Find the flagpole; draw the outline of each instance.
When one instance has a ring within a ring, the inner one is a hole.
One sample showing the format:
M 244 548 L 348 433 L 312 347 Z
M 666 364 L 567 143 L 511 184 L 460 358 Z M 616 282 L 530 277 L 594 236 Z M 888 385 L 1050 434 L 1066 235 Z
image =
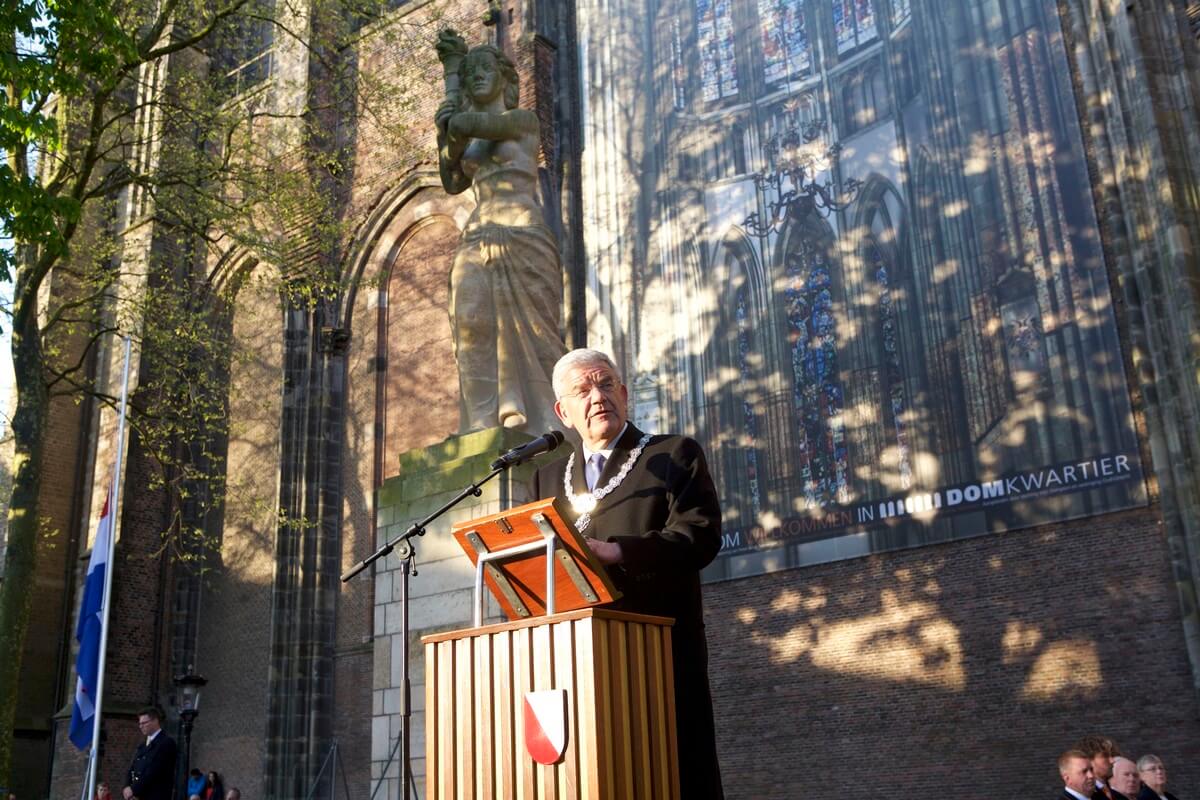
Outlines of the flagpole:
M 114 474 L 112 479 L 110 513 L 113 514 L 105 570 L 97 679 L 94 706 L 92 745 L 89 759 L 90 765 L 86 784 L 87 792 L 83 800 L 93 800 L 98 770 L 98 752 L 100 741 L 104 684 L 105 679 L 106 659 L 115 546 L 118 529 L 118 515 L 123 456 L 123 450 L 130 367 L 131 339 L 127 334 L 124 339 L 124 362 L 118 420 L 117 448 Z

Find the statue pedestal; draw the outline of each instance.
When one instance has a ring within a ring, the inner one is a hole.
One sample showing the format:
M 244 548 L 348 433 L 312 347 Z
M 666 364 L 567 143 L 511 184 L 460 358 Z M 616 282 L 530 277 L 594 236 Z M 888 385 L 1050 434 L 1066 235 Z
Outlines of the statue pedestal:
M 417 576 L 409 576 L 409 678 L 413 705 L 410 729 L 413 773 L 418 786 L 424 785 L 424 662 L 420 638 L 431 633 L 468 627 L 472 618 L 473 567 L 449 531 L 452 523 L 494 513 L 536 499 L 527 496 L 526 482 L 538 465 L 535 461 L 507 471 L 483 485 L 481 497 L 467 499 L 432 523 L 424 536 L 415 538 Z M 386 481 L 377 493 L 376 548 L 397 536 L 490 472 L 490 465 L 500 453 L 530 441 L 535 436 L 505 428 L 494 428 L 450 437 L 441 443 L 400 455 L 400 474 Z M 401 726 L 401 562 L 394 553 L 376 563 L 375 570 L 372 736 L 372 791 L 379 780 L 386 782 L 378 797 L 382 800 L 398 800 L 405 796 L 399 785 L 399 761 L 387 762 Z M 500 609 L 490 595 L 485 596 L 485 622 L 500 620 Z

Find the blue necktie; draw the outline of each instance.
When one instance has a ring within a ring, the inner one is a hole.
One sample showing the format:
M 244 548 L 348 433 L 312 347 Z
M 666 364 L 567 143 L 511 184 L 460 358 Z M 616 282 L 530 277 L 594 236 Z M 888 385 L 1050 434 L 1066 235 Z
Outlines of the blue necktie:
M 595 453 L 589 458 L 585 472 L 585 477 L 589 491 L 594 491 L 596 485 L 603 470 L 606 459 L 604 455 L 599 453 Z

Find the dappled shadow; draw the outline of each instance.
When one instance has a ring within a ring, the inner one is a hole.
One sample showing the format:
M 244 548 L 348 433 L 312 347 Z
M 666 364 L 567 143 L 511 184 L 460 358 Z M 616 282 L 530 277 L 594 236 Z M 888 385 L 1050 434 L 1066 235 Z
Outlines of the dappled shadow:
M 978 539 L 955 545 L 849 561 L 706 586 L 708 633 L 720 752 L 728 797 L 764 799 L 851 792 L 854 797 L 882 797 L 917 791 L 951 792 L 964 797 L 986 797 L 992 791 L 969 766 L 983 761 L 1005 766 L 1007 790 L 1021 797 L 1055 792 L 1054 758 L 1081 736 L 1097 729 L 1115 738 L 1127 754 L 1167 750 L 1179 768 L 1177 786 L 1197 785 L 1197 705 L 1189 686 L 1186 655 L 1178 644 L 1174 591 L 1155 525 L 1128 514 L 1108 524 L 1126 530 L 1125 557 L 1078 568 L 1088 550 L 1106 547 L 1112 533 L 1084 523 Z M 1164 665 L 1151 673 L 1137 667 L 1140 652 L 1158 652 Z
M 787 41 L 796 65 L 774 61 L 776 51 L 734 64 L 697 45 L 734 5 L 709 3 L 693 28 L 688 4 L 663 1 L 648 10 L 587 19 L 583 29 L 589 141 L 583 172 L 592 200 L 585 215 L 592 263 L 593 336 L 631 366 L 635 420 L 694 434 L 708 446 L 728 517 L 726 546 L 710 577 L 730 577 L 1078 517 L 1146 503 L 1141 461 L 1083 151 L 1054 6 L 1005 3 L 987 12 L 918 4 L 851 11 L 850 29 L 826 16 L 821 3 L 803 3 L 807 39 Z M 773 134 L 810 124 L 819 132 L 813 180 L 860 184 L 852 203 L 828 215 L 802 209 L 765 234 L 745 223 L 776 197 L 755 184 L 754 173 L 769 168 L 766 143 Z M 729 27 L 726 35 L 749 46 L 778 44 L 765 16 L 758 24 Z
M 854 796 L 890 795 L 896 790 L 957 788 L 963 796 L 985 796 L 960 770 L 995 749 L 1009 768 L 1045 759 L 1012 786 L 1019 793 L 1053 791 L 1052 758 L 1088 729 L 1103 729 L 1137 749 L 1167 739 L 1186 762 L 1195 723 L 1145 684 L 1170 684 L 1192 709 L 1175 599 L 1155 521 L 1133 510 L 1148 503 L 1122 348 L 1058 7 L 1052 3 L 661 2 L 583 5 L 580 54 L 587 113 L 583 170 L 592 342 L 610 349 L 628 370 L 636 420 L 653 430 L 691 433 L 705 444 L 726 512 L 725 547 L 707 573 L 714 669 L 732 797 L 787 797 L 862 787 Z M 853 201 L 825 216 L 801 207 L 772 231 L 758 231 L 746 221 L 778 198 L 754 173 L 771 168 L 766 145 L 773 135 L 817 122 L 829 159 L 808 178 L 837 187 L 862 182 Z M 1135 617 L 1154 632 L 1119 645 L 1106 632 L 1110 614 Z M 1120 539 L 1139 555 L 1137 575 L 1114 572 L 1107 548 Z M 1150 679 L 1133 653 L 1154 641 L 1171 653 Z M 791 15 L 786 30 L 769 21 L 781 8 Z M 1151 712 L 1122 708 L 1126 692 Z M 1068 522 L 1110 512 L 1101 525 Z

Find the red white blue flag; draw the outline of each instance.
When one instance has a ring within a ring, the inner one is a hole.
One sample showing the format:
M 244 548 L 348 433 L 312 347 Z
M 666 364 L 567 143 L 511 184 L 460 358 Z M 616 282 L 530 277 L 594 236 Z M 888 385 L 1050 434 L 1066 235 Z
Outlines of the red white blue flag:
M 97 529 L 84 586 L 76 635 L 79 645 L 76 662 L 77 684 L 69 734 L 70 741 L 81 750 L 87 749 L 92 742 L 102 634 L 104 585 L 109 578 L 108 558 L 113 531 L 113 515 L 110 511 L 111 489 L 109 490 Z

